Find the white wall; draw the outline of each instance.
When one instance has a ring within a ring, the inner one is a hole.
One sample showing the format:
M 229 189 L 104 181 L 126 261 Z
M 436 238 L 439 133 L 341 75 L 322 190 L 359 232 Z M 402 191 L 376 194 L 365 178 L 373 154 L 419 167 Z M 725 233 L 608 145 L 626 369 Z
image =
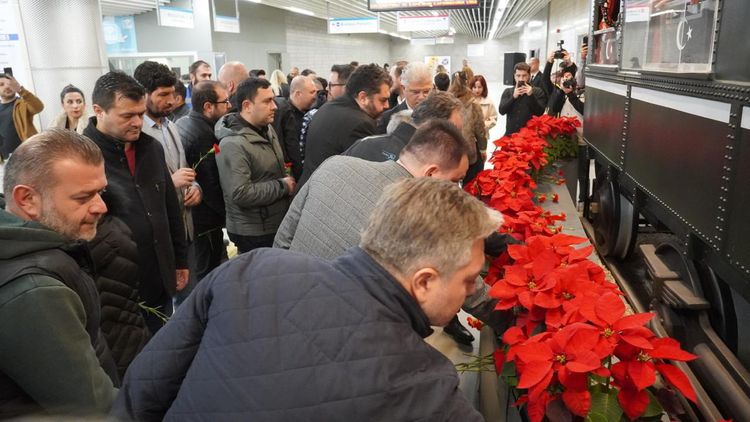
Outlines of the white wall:
M 351 34 L 329 35 L 327 31 L 327 21 L 289 12 L 284 12 L 285 16 L 287 51 L 287 55 L 282 58 L 285 67 L 296 66 L 300 69 L 309 68 L 317 72 L 327 80 L 331 65 L 347 63 L 357 60 L 361 64 L 374 62 L 382 65 L 390 60 L 391 37 L 383 34 Z
M 498 40 L 486 41 L 463 35 L 455 35 L 455 44 L 427 45 L 412 45 L 407 41 L 393 41 L 391 49 L 391 62 L 398 60 L 423 61 L 425 56 L 451 56 L 451 71 L 458 71 L 464 58 L 469 60 L 469 65 L 475 74 L 481 74 L 490 82 L 501 81 L 504 61 L 504 53 L 518 51 L 518 34 Z M 478 57 L 467 57 L 467 44 L 484 44 L 484 56 Z
M 570 52 L 575 53 L 574 55 L 576 62 L 580 61 L 578 55 L 580 48 L 578 36 L 588 34 L 589 30 L 589 25 L 591 5 L 591 0 L 554 0 L 550 3 L 549 10 L 548 37 L 547 42 L 547 52 L 557 49 L 557 42 L 564 39 L 564 48 Z
M 269 75 L 275 69 L 268 69 L 268 53 L 286 53 L 287 45 L 285 22 L 285 11 L 267 6 L 241 1 L 239 5 L 240 21 L 240 33 L 213 32 L 213 51 L 227 53 L 227 61 L 239 61 L 245 64 L 248 70 L 258 68 L 265 69 Z M 288 63 L 283 63 L 285 73 L 290 69 Z M 229 0 L 216 0 L 218 5 L 219 1 L 227 2 Z

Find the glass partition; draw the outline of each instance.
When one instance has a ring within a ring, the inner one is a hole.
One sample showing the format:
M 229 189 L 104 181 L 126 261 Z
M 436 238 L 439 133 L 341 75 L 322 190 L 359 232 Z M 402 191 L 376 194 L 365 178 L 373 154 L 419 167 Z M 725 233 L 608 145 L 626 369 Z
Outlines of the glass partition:
M 717 7 L 717 0 L 624 0 L 625 9 L 622 50 L 622 69 L 661 71 L 677 73 L 708 73 L 712 71 L 711 63 Z

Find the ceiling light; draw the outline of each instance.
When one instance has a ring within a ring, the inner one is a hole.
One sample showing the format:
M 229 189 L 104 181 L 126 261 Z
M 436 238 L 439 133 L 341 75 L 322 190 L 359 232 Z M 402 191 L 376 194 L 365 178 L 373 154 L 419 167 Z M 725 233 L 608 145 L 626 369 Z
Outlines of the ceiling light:
M 287 6 L 284 8 L 292 12 L 309 16 L 315 16 L 315 13 L 309 10 L 296 7 L 292 6 Z
M 258 4 L 262 3 L 262 0 L 247 0 L 254 3 L 258 3 Z
M 516 23 L 515 27 L 519 27 L 518 28 L 522 27 L 525 23 L 524 21 L 520 21 Z
M 538 20 L 533 20 L 535 21 L 529 21 L 527 25 L 531 28 L 544 26 L 543 25 L 543 22 Z

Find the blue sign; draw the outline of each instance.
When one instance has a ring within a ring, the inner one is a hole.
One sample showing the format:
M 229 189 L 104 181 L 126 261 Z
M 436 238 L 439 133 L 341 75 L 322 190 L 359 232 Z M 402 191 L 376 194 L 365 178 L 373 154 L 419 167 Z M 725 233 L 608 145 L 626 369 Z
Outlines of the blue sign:
M 123 53 L 137 53 L 137 47 L 135 27 L 133 16 L 104 16 L 102 23 L 103 30 L 106 47 L 106 51 L 108 55 L 115 55 Z

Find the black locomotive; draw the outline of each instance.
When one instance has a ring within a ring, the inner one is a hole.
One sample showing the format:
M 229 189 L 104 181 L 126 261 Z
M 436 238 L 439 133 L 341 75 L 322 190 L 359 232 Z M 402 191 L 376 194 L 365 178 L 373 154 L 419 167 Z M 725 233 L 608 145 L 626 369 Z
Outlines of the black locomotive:
M 596 175 L 591 193 L 584 201 L 584 214 L 590 223 L 598 250 L 611 264 L 622 267 L 627 290 L 635 307 L 658 312 L 657 329 L 680 340 L 685 348 L 701 357 L 689 365 L 694 384 L 698 384 L 699 405 L 689 411 L 694 419 L 750 421 L 750 282 L 750 41 L 750 0 L 593 0 L 589 51 L 585 82 L 584 151 L 580 160 L 595 160 Z M 587 176 L 580 176 L 581 186 L 588 186 Z M 638 260 L 641 270 L 632 270 Z

